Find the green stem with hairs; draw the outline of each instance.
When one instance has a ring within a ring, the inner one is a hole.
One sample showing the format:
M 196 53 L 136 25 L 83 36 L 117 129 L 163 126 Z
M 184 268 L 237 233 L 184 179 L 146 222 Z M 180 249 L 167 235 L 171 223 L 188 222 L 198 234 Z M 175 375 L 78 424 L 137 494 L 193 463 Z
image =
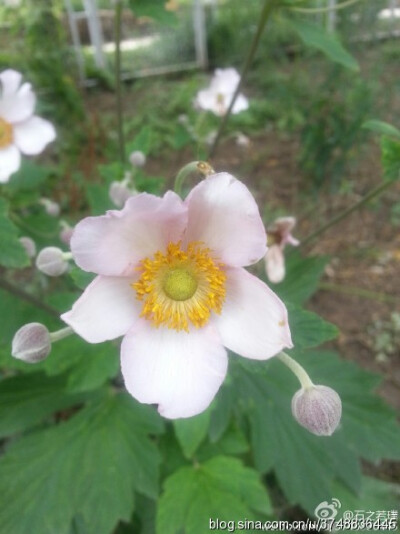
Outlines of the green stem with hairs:
M 214 156 L 222 135 L 234 105 L 253 60 L 259 45 L 261 37 L 267 22 L 278 0 L 265 0 L 264 5 L 259 20 L 256 32 L 254 36 L 242 68 L 241 73 L 240 80 L 234 94 L 226 113 L 222 118 L 216 137 L 210 149 L 208 158 L 212 158 Z
M 121 39 L 122 3 L 120 0 L 117 0 L 115 6 L 115 19 L 114 23 L 115 43 L 115 75 L 116 97 L 117 119 L 118 135 L 119 157 L 123 166 L 126 162 L 125 145 L 125 141 L 123 127 L 123 115 L 122 94 L 121 71 L 121 46 L 120 48 Z
M 277 358 L 289 368 L 296 376 L 301 384 L 302 388 L 307 389 L 312 388 L 314 385 L 310 378 L 308 374 L 302 366 L 287 354 L 284 352 L 282 352 L 277 355 Z
M 193 161 L 184 166 L 178 173 L 175 179 L 174 186 L 174 190 L 177 194 L 181 196 L 182 192 L 182 187 L 185 180 L 189 175 L 195 172 L 200 173 L 205 177 L 209 175 L 214 173 L 214 171 L 210 165 L 206 162 L 202 161 Z
M 321 234 L 344 219 L 345 218 L 382 193 L 389 187 L 395 183 L 395 181 L 388 182 L 384 182 L 375 187 L 360 200 L 339 214 L 310 234 L 305 238 L 301 241 L 300 246 L 303 246 L 313 240 Z
M 56 342 L 69 336 L 73 334 L 74 334 L 74 332 L 72 328 L 68 326 L 57 331 L 50 333 L 50 338 L 52 343 Z

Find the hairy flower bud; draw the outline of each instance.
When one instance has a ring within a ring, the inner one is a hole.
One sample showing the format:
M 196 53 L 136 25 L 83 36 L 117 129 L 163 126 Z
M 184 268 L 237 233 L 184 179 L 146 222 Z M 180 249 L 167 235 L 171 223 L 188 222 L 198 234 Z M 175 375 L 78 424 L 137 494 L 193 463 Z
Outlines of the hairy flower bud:
M 123 182 L 114 181 L 110 184 L 109 191 L 109 196 L 112 202 L 118 207 L 123 207 L 127 199 L 135 193 L 130 190 Z
M 130 162 L 132 166 L 137 167 L 142 167 L 145 165 L 146 161 L 146 157 L 144 153 L 140 151 L 135 151 L 130 154 L 129 159 Z
M 49 199 L 45 198 L 41 198 L 40 201 L 45 210 L 48 215 L 54 217 L 58 217 L 60 213 L 60 207 L 58 203 Z
M 34 241 L 29 237 L 24 236 L 19 238 L 19 240 L 21 244 L 24 248 L 29 258 L 33 258 L 36 254 L 36 246 Z
M 65 244 L 69 246 L 74 229 L 74 228 L 64 221 L 61 221 L 61 224 L 62 228 L 59 234 L 59 237 L 61 241 Z
M 36 266 L 40 271 L 49 276 L 55 277 L 63 274 L 67 271 L 68 267 L 68 262 L 65 258 L 65 253 L 60 249 L 56 247 L 46 247 L 40 251 L 36 259 Z
M 12 341 L 12 356 L 28 363 L 36 363 L 45 359 L 49 355 L 51 348 L 51 343 L 50 334 L 47 328 L 43 325 L 39 323 L 30 323 L 21 327 L 15 334 Z
M 303 388 L 296 393 L 292 400 L 292 413 L 297 422 L 312 433 L 321 436 L 328 436 L 332 434 L 339 424 L 341 418 L 342 408 L 340 397 L 334 390 L 329 387 L 321 385 L 314 386 L 307 388 Z

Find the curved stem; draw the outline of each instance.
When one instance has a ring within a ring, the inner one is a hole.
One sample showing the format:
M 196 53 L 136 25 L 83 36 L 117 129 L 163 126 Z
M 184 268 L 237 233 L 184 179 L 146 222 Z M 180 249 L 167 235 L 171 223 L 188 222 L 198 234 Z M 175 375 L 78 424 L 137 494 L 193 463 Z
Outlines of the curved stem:
M 329 6 L 322 8 L 310 8 L 292 7 L 288 8 L 292 11 L 294 11 L 302 13 L 323 13 L 333 11 L 335 11 L 346 8 L 349 6 L 361 1 L 363 0 L 345 0 L 345 1 L 341 3 L 334 6 Z
M 278 0 L 265 0 L 258 24 L 256 32 L 254 36 L 248 53 L 243 65 L 239 82 L 226 113 L 222 119 L 215 139 L 210 149 L 208 157 L 211 158 L 214 156 L 223 132 L 234 105 L 255 55 L 265 26 Z
M 183 167 L 178 173 L 175 179 L 174 186 L 174 190 L 177 194 L 181 196 L 182 188 L 184 182 L 187 177 L 194 172 L 199 172 L 205 177 L 209 175 L 214 173 L 213 169 L 207 162 L 199 161 L 193 161 Z
M 115 22 L 114 26 L 115 38 L 115 74 L 116 96 L 117 117 L 118 125 L 118 133 L 119 155 L 121 163 L 124 165 L 126 160 L 125 157 L 125 141 L 123 127 L 123 116 L 122 95 L 121 72 L 121 47 L 120 49 L 121 33 L 122 7 L 122 1 L 116 1 L 115 8 Z
M 391 181 L 389 182 L 384 182 L 375 187 L 360 200 L 345 210 L 341 213 L 334 217 L 329 221 L 313 232 L 301 241 L 300 246 L 303 246 L 314 239 L 327 230 L 361 207 L 380 194 L 393 184 L 397 182 Z
M 284 352 L 282 352 L 276 356 L 295 374 L 299 381 L 303 389 L 312 388 L 314 385 L 309 376 L 303 367 L 297 362 L 287 354 Z
M 72 328 L 68 326 L 57 331 L 50 333 L 50 338 L 52 343 L 53 343 L 71 335 L 75 333 L 74 332 Z

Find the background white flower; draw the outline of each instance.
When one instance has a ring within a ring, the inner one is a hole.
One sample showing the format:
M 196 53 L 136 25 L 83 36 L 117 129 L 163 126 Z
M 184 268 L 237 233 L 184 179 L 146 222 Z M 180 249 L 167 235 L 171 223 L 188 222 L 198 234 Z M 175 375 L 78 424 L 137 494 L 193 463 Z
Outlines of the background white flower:
M 43 151 L 47 144 L 55 139 L 56 133 L 52 124 L 46 120 L 34 115 L 36 97 L 29 83 L 25 83 L 21 85 L 22 75 L 11 68 L 0 73 L 0 85 L 1 89 L 0 100 L 0 184 L 8 181 L 11 175 L 19 169 L 21 162 L 21 153 L 28 155 L 36 155 Z
M 212 111 L 216 115 L 221 116 L 225 115 L 231 102 L 235 91 L 241 78 L 235 68 L 228 68 L 226 69 L 216 69 L 215 73 L 210 83 L 209 88 L 199 91 L 196 97 L 195 104 L 198 108 L 208 111 Z M 239 94 L 232 109 L 232 113 L 236 114 L 249 108 L 248 99 L 243 95 Z

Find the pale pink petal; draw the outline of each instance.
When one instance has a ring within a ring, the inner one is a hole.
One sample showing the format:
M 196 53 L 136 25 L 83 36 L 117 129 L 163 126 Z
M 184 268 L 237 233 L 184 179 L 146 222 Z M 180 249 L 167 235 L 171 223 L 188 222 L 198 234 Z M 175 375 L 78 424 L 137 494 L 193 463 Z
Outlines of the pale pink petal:
M 189 210 L 189 217 L 186 241 L 203 241 L 223 263 L 232 266 L 245 266 L 255 263 L 265 255 L 266 249 L 266 235 L 256 202 L 247 187 L 228 173 L 219 173 L 204 180 L 192 190 L 185 202 Z
M 0 116 L 8 122 L 14 124 L 26 120 L 33 115 L 34 110 L 36 103 L 36 98 L 29 83 L 25 83 L 20 87 L 16 93 L 10 93 L 0 99 Z
M 130 394 L 142 403 L 157 404 L 161 415 L 170 419 L 188 417 L 201 413 L 208 407 L 222 383 L 227 371 L 227 354 L 215 329 L 209 325 L 200 329 L 195 329 L 189 333 L 161 327 L 157 329 L 150 322 L 140 318 L 123 340 L 121 348 L 121 365 L 126 387 Z
M 210 86 L 215 92 L 228 93 L 234 93 L 240 80 L 240 76 L 236 69 L 232 68 L 228 68 L 224 69 L 216 69 L 213 77 L 211 81 Z
M 127 200 L 123 209 L 119 211 L 108 211 L 106 215 L 97 217 L 89 217 L 80 222 L 75 228 L 71 241 L 71 248 L 75 261 L 82 269 L 100 274 L 112 276 L 126 276 L 132 274 L 139 261 L 154 254 L 158 250 L 165 251 L 168 242 L 176 242 L 181 239 L 187 220 L 187 210 L 179 196 L 172 192 L 167 192 L 163 198 L 156 197 L 145 193 L 132 197 Z
M 53 125 L 48 121 L 37 116 L 33 116 L 27 120 L 14 125 L 14 139 L 15 143 L 22 153 L 29 155 L 36 155 L 42 152 L 48 143 L 54 140 L 56 136 L 56 133 Z
M 1 89 L 0 94 L 3 98 L 12 94 L 16 93 L 21 84 L 22 78 L 22 74 L 12 69 L 8 69 L 0 73 L 0 79 Z
M 269 248 L 265 256 L 265 263 L 266 273 L 270 281 L 274 283 L 279 283 L 284 279 L 285 275 L 285 261 L 284 254 L 282 248 L 278 245 L 273 245 L 269 247 Z
M 293 246 L 298 246 L 300 243 L 300 241 L 292 236 L 293 235 L 289 234 L 286 237 L 286 243 L 287 243 Z
M 8 181 L 11 175 L 16 172 L 19 168 L 21 163 L 21 157 L 19 151 L 15 145 L 11 145 L 0 150 L 0 183 L 4 183 Z
M 292 348 L 292 344 L 288 321 L 288 315 L 284 304 L 267 285 L 243 269 L 227 269 L 226 298 L 221 315 L 214 315 L 212 321 L 221 335 L 223 344 L 229 349 L 244 357 L 259 360 L 265 360 L 277 354 L 284 348 Z
M 236 100 L 232 109 L 232 113 L 235 114 L 240 113 L 240 112 L 248 109 L 249 105 L 248 100 L 244 95 L 240 94 L 239 94 Z M 231 100 L 232 99 L 229 99 L 229 104 Z
M 81 297 L 75 302 L 71 310 L 61 315 L 61 319 L 73 328 L 76 333 L 90 343 L 97 343 L 116 338 L 125 334 L 132 326 L 139 317 L 142 305 L 136 298 L 135 290 L 130 285 L 137 280 L 133 278 L 106 277 L 98 276 L 85 290 Z
M 219 116 L 225 114 L 227 109 L 227 105 L 222 94 L 218 99 L 217 93 L 213 90 L 209 89 L 205 89 L 198 92 L 195 103 L 197 107 L 203 110 L 212 112 Z

